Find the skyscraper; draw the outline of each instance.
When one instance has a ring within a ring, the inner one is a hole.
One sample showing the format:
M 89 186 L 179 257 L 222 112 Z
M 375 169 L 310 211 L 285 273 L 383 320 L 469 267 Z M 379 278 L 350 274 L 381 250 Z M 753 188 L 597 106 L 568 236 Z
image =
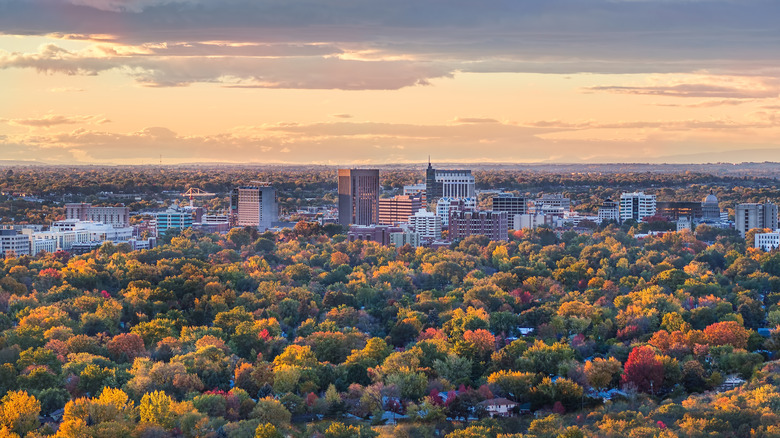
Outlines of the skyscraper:
M 344 225 L 364 225 L 379 224 L 379 197 L 380 189 L 378 169 L 338 169 L 338 190 L 339 224 Z

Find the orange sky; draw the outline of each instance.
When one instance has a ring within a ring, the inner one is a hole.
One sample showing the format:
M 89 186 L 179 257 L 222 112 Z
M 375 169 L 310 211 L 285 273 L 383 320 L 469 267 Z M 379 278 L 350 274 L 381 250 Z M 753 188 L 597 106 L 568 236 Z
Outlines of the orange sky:
M 498 1 L 496 11 L 474 12 L 475 3 L 434 1 L 417 10 L 413 3 L 397 2 L 397 16 L 352 0 L 313 2 L 231 2 L 127 0 L 74 0 L 69 3 L 40 1 L 41 14 L 29 14 L 29 2 L 9 2 L 0 6 L 0 81 L 4 86 L 0 109 L 0 159 L 65 163 L 153 163 L 224 162 L 357 164 L 423 162 L 429 154 L 438 162 L 651 162 L 780 161 L 780 130 L 776 124 L 780 83 L 774 52 L 778 41 L 776 26 L 760 18 L 778 9 L 770 2 L 754 2 L 750 11 L 725 1 L 594 1 L 586 7 L 573 0 L 552 0 L 548 7 L 522 8 Z M 675 19 L 649 26 L 642 18 L 655 13 L 668 13 Z M 697 17 L 706 10 L 709 22 Z

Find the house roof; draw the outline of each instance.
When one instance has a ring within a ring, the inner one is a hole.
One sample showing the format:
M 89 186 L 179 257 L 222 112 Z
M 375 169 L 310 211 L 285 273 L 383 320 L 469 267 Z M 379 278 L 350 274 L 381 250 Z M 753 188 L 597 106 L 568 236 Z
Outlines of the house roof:
M 505 398 L 495 398 L 491 399 L 485 400 L 479 403 L 481 405 L 486 406 L 509 405 L 517 405 L 517 403 Z

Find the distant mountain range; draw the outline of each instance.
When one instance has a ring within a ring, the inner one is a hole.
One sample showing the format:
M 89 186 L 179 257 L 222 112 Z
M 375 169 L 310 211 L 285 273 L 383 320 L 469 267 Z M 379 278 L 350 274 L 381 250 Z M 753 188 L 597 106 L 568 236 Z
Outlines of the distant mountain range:
M 458 168 L 471 169 L 475 171 L 518 171 L 548 173 L 677 173 L 689 172 L 719 175 L 780 178 L 780 150 L 775 151 L 772 158 L 778 161 L 758 161 L 752 162 L 744 160 L 738 162 L 727 160 L 738 155 L 746 159 L 758 153 L 767 158 L 766 150 L 749 150 L 714 153 L 710 156 L 714 161 L 704 164 L 679 163 L 680 158 L 689 158 L 693 159 L 699 155 L 681 155 L 662 163 L 601 163 L 597 162 L 579 163 L 505 163 L 489 162 L 475 163 L 441 162 L 434 163 L 434 167 L 439 169 Z M 218 163 L 200 162 L 158 165 L 78 164 L 57 164 L 31 160 L 0 160 L 0 167 L 18 167 L 31 166 L 54 167 L 93 167 L 184 168 L 189 167 L 205 169 L 233 168 L 282 169 L 298 170 L 303 169 L 318 169 L 323 170 L 349 167 L 376 168 L 388 170 L 423 170 L 428 163 L 383 164 L 379 165 L 345 165 L 257 163 Z

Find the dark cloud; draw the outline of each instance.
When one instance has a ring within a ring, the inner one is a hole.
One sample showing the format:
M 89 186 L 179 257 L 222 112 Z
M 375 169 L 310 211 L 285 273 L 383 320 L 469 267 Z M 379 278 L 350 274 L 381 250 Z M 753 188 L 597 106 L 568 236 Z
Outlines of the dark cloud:
M 357 54 L 361 59 L 416 61 L 414 80 L 405 79 L 389 88 L 425 83 L 428 79 L 457 72 L 622 73 L 685 72 L 704 70 L 712 73 L 739 72 L 746 74 L 768 74 L 762 70 L 780 68 L 776 53 L 780 40 L 780 29 L 775 22 L 780 13 L 780 2 L 769 0 L 648 0 L 638 1 L 600 0 L 492 1 L 489 7 L 472 0 L 445 0 L 376 2 L 361 0 L 226 0 L 222 1 L 190 0 L 0 0 L 0 29 L 7 34 L 56 34 L 64 38 L 109 41 L 146 47 L 149 55 L 166 56 L 165 61 L 182 63 L 182 70 L 194 63 L 210 68 L 207 57 L 288 57 L 321 58 Z M 219 76 L 178 73 L 178 77 L 163 66 L 141 75 L 155 85 L 175 85 L 191 82 L 219 81 Z M 145 70 L 142 60 L 118 62 L 93 59 L 88 65 L 68 66 L 64 60 L 59 67 L 42 70 L 88 75 L 119 65 Z M 266 82 L 285 87 L 307 87 L 308 81 L 272 79 Z M 338 88 L 356 89 L 363 87 L 361 80 L 352 79 Z M 32 58 L 26 64 L 20 60 L 13 66 L 37 68 Z M 703 95 L 731 97 L 725 90 L 713 91 Z M 367 76 L 376 72 L 370 67 L 357 73 Z M 196 57 L 191 62 L 175 61 L 177 57 Z M 432 72 L 424 67 L 427 62 L 437 62 Z M 229 62 L 223 62 L 226 76 L 231 74 Z M 327 79 L 315 87 L 333 87 Z
M 333 57 L 202 57 L 180 56 L 168 57 L 141 55 L 107 57 L 103 54 L 92 51 L 71 52 L 54 44 L 47 44 L 36 53 L 0 52 L 0 69 L 13 68 L 32 68 L 40 72 L 51 73 L 94 75 L 104 71 L 117 69 L 125 72 L 142 84 L 161 87 L 182 86 L 197 82 L 218 83 L 240 88 L 283 88 L 356 90 L 361 89 L 396 89 L 408 86 L 426 84 L 430 78 L 451 76 L 449 70 L 440 64 L 400 60 L 374 61 L 367 62 Z

